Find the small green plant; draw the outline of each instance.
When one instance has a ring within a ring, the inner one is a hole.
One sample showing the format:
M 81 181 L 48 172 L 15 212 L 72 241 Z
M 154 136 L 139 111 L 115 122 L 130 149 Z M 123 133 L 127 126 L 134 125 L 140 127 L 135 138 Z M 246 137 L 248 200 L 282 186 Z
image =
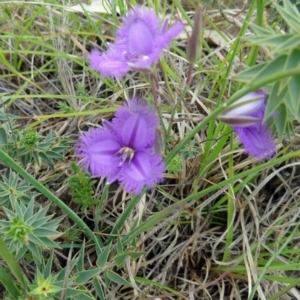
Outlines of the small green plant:
M 35 284 L 34 284 L 30 287 L 31 289 L 29 295 L 36 297 L 35 299 L 43 300 L 50 299 L 55 299 L 51 297 L 63 289 L 55 284 L 57 280 L 57 275 L 54 276 L 50 274 L 48 275 L 50 276 L 46 277 L 37 269 L 37 271 L 35 275 Z
M 62 155 L 66 152 L 67 148 L 66 140 L 62 141 L 51 132 L 45 137 L 43 137 L 37 132 L 25 129 L 17 135 L 17 149 L 14 151 L 12 151 L 15 157 L 19 154 L 21 162 L 25 166 L 32 162 L 34 163 L 35 170 L 37 173 L 43 162 L 47 165 L 52 169 L 54 169 L 54 161 L 64 161 L 64 156 Z
M 93 198 L 94 191 L 93 187 L 96 181 L 95 180 L 91 180 L 91 175 L 82 171 L 82 170 L 73 163 L 72 162 L 71 167 L 75 174 L 75 175 L 70 178 L 69 181 L 70 195 L 72 196 L 72 200 L 77 204 L 80 205 L 82 210 L 89 209 L 93 207 L 97 204 L 98 200 Z
M 15 123 L 16 116 L 10 114 L 6 114 L 2 109 L 0 112 L 0 120 L 4 121 L 0 128 L 0 148 L 4 150 L 15 159 L 21 162 L 24 167 L 27 167 L 31 162 L 34 166 L 36 174 L 44 163 L 46 165 L 53 169 L 55 161 L 64 161 L 64 155 L 69 147 L 67 139 L 61 139 L 53 134 L 53 132 L 49 132 L 46 137 L 40 135 L 37 131 L 25 129 L 19 130 L 18 126 Z
M 83 85 L 79 83 L 78 85 L 77 83 L 77 87 L 79 95 L 79 96 L 88 97 L 88 93 L 84 86 Z M 87 102 L 89 101 L 84 100 L 83 101 Z
M 6 243 L 10 251 L 16 254 L 17 259 L 22 257 L 28 249 L 36 259 L 41 260 L 41 249 L 54 248 L 58 247 L 58 244 L 51 239 L 57 238 L 61 233 L 56 230 L 61 220 L 61 218 L 52 219 L 53 215 L 47 215 L 49 205 L 42 208 L 40 206 L 36 214 L 34 211 L 35 201 L 31 200 L 28 205 L 22 202 L 15 202 L 15 212 L 6 208 L 3 208 L 7 218 L 7 220 L 0 220 L 0 235 Z
M 20 180 L 18 174 L 14 174 L 10 169 L 8 177 L 2 175 L 2 181 L 0 181 L 0 205 L 5 207 L 9 209 L 15 210 L 17 202 L 21 202 L 27 204 L 39 194 L 33 191 L 32 190 L 32 186 L 28 185 L 25 180 Z
M 58 102 L 60 112 L 61 111 L 67 113 L 71 113 L 75 111 L 73 107 L 72 109 L 72 107 L 68 105 L 68 103 L 60 101 L 61 102 Z
M 196 145 L 195 147 L 195 142 L 196 141 L 192 140 L 188 142 L 182 150 L 181 152 L 184 159 L 188 159 L 193 157 L 197 155 L 199 153 L 199 149 Z
M 167 166 L 167 168 L 168 172 L 178 175 L 179 171 L 183 170 L 182 169 L 182 159 L 180 155 L 176 155 L 170 162 Z

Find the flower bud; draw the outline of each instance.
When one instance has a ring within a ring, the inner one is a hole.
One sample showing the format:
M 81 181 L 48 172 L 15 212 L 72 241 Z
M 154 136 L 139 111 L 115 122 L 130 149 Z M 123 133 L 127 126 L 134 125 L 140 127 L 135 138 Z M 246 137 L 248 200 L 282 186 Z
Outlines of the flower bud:
M 257 90 L 259 91 L 252 92 L 239 99 L 225 111 L 222 115 L 218 117 L 219 120 L 231 126 L 238 136 L 239 139 L 245 148 L 245 152 L 252 156 L 256 156 L 258 160 L 266 159 L 272 157 L 276 152 L 276 147 L 267 123 L 264 120 L 264 116 L 266 108 L 266 103 L 267 99 L 266 92 L 262 90 Z
M 202 7 L 199 6 L 196 11 L 194 19 L 194 22 L 192 30 L 192 34 L 188 43 L 186 51 L 187 51 L 187 59 L 191 65 L 192 64 L 193 64 L 199 59 L 200 55 L 200 48 L 201 42 L 200 37 L 201 39 L 202 19 Z
M 232 105 L 228 107 L 222 115 L 218 117 L 219 120 L 231 126 L 246 127 L 257 123 L 261 121 L 256 115 L 256 111 L 260 110 L 261 107 L 265 105 L 266 101 L 266 93 L 262 90 L 257 90 L 259 91 L 249 93 L 238 100 Z

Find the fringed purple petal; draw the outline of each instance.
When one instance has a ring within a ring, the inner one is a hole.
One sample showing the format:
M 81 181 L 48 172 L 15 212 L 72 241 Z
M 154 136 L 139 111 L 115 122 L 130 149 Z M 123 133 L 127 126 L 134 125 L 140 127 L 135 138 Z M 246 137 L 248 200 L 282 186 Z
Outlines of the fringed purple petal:
M 150 107 L 147 103 L 139 99 L 134 99 L 118 109 L 115 117 L 112 122 L 103 121 L 103 128 L 93 129 L 79 137 L 79 141 L 75 153 L 81 160 L 80 164 L 86 170 L 97 176 L 106 176 L 109 183 L 117 180 L 122 184 L 127 192 L 131 192 L 140 193 L 145 184 L 150 188 L 162 180 L 162 174 L 165 169 L 165 166 L 160 155 L 153 153 L 156 129 L 159 123 L 157 115 L 154 109 Z
M 184 25 L 180 22 L 176 22 L 172 27 L 162 34 L 158 40 L 157 39 L 155 47 L 162 49 L 167 48 L 168 48 L 169 45 L 172 39 L 178 35 L 184 29 Z
M 117 154 L 121 147 L 120 143 L 116 140 L 114 138 L 109 130 L 105 128 L 95 128 L 97 129 L 92 129 L 87 132 L 79 137 L 79 141 L 75 153 L 81 159 L 80 163 L 85 170 L 90 172 L 92 175 L 101 177 L 103 176 L 108 177 L 108 180 L 111 181 L 110 179 L 116 176 L 116 175 L 119 170 L 119 166 L 121 162 L 121 159 L 119 155 L 115 155 Z
M 127 16 L 123 18 L 123 26 L 117 30 L 115 43 L 110 44 L 108 51 L 102 54 L 96 50 L 92 50 L 89 56 L 90 66 L 97 71 L 104 77 L 108 76 L 120 78 L 130 71 L 137 71 L 148 72 L 153 64 L 158 62 L 159 58 L 162 53 L 163 49 L 168 47 L 171 40 L 183 30 L 183 24 L 179 22 L 167 30 L 167 22 L 162 23 L 153 10 L 140 6 L 138 6 L 128 12 Z
M 155 109 L 148 104 L 144 101 L 138 98 L 134 98 L 136 99 L 130 100 L 117 110 L 115 114 L 115 117 L 112 122 L 114 126 L 116 132 L 123 132 L 123 129 L 126 120 L 129 120 L 133 115 L 135 120 L 139 117 L 140 121 L 139 120 L 140 124 L 146 124 L 138 129 L 134 129 L 138 132 L 137 138 L 141 140 L 135 144 L 135 149 L 139 150 L 142 148 L 152 147 L 154 143 L 155 135 L 155 128 L 159 126 L 159 120 Z M 130 127 L 131 122 L 126 122 L 129 125 L 126 125 Z M 124 139 L 121 135 L 119 139 Z
M 123 121 L 127 119 L 131 115 L 137 113 L 143 116 L 146 120 L 146 122 L 149 128 L 153 128 L 159 126 L 159 121 L 158 116 L 155 109 L 151 106 L 145 101 L 139 98 L 135 98 L 133 99 L 129 99 L 128 102 L 123 102 L 123 106 L 119 107 L 115 114 L 115 118 Z
M 271 132 L 268 128 L 266 122 L 264 122 L 264 117 L 266 106 L 266 93 L 262 90 L 258 90 L 260 91 L 250 93 L 238 100 L 238 103 L 240 100 L 242 104 L 244 102 L 247 104 L 243 104 L 248 108 L 248 111 L 241 107 L 239 109 L 244 115 L 259 119 L 261 121 L 256 124 L 251 125 L 247 126 L 235 126 L 232 128 L 236 131 L 241 142 L 245 148 L 245 152 L 251 156 L 256 156 L 260 160 L 267 159 L 273 156 L 276 152 L 276 146 L 272 137 Z M 257 101 L 249 103 L 248 101 L 253 99 L 257 99 Z
M 140 152 L 135 154 L 133 159 L 124 163 L 120 172 L 119 179 L 120 183 L 124 186 L 125 191 L 129 192 L 133 192 L 139 194 L 142 190 L 145 184 L 149 188 L 153 188 L 156 184 L 162 181 L 162 174 L 165 170 L 165 166 L 160 156 L 149 152 Z
M 132 114 L 124 123 L 121 132 L 122 144 L 133 149 L 137 151 L 144 149 L 147 145 L 147 141 L 148 137 L 147 135 L 148 131 L 147 128 L 147 124 L 144 118 L 139 114 Z
M 146 55 L 144 56 L 151 54 L 153 45 L 153 40 L 154 36 L 153 35 L 145 22 L 141 20 L 138 20 L 128 28 L 128 51 L 131 53 L 137 53 L 140 55 Z
M 126 43 L 128 48 L 128 52 L 141 54 L 142 55 L 148 55 L 152 49 L 152 42 L 155 37 L 159 33 L 160 27 L 160 19 L 158 18 L 153 10 L 140 6 L 138 6 L 128 12 L 127 16 L 123 18 L 123 26 L 116 32 L 117 40 L 125 44 Z M 138 36 L 141 37 L 141 41 L 137 39 Z M 139 44 L 143 44 L 142 41 L 147 45 L 137 45 Z M 142 48 L 146 46 L 148 48 Z M 138 50 L 141 49 L 141 52 Z
M 272 137 L 271 132 L 268 128 L 267 123 L 263 121 L 266 107 L 267 96 L 265 90 L 257 90 L 259 91 L 252 92 L 242 97 L 226 110 L 224 114 L 219 117 L 220 120 L 232 126 L 242 144 L 244 145 L 246 153 L 252 156 L 256 156 L 260 160 L 266 159 L 272 157 L 276 152 L 276 146 Z
M 127 63 L 122 58 L 122 53 L 123 49 L 119 48 L 119 52 L 117 48 L 112 51 L 113 50 L 109 50 L 106 52 L 101 54 L 98 50 L 92 50 L 88 58 L 90 62 L 90 67 L 95 70 L 99 72 L 102 77 L 105 77 L 110 76 L 116 78 L 120 78 L 124 76 L 129 70 L 129 67 Z
M 251 156 L 256 156 L 260 160 L 271 158 L 276 152 L 276 147 L 270 131 L 268 129 L 266 123 L 260 123 L 260 124 L 247 127 L 233 127 L 234 130 L 237 134 L 241 142 L 245 148 L 245 152 Z

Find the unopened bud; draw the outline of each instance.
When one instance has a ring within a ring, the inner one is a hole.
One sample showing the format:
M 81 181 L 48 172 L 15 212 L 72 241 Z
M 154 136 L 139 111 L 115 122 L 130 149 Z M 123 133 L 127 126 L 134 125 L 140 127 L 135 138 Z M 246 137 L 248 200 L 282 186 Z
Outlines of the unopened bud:
M 258 118 L 248 116 L 232 117 L 224 115 L 221 116 L 217 117 L 218 120 L 224 123 L 234 127 L 234 126 L 243 127 L 247 127 L 258 123 L 262 121 Z
M 200 55 L 201 36 L 202 26 L 202 7 L 199 6 L 196 11 L 194 19 L 194 22 L 190 39 L 187 45 L 187 59 L 191 65 L 192 64 L 193 64 L 199 59 Z
M 217 119 L 231 126 L 246 127 L 253 125 L 262 121 L 262 118 L 258 118 L 258 112 L 263 109 L 264 110 L 266 103 L 266 92 L 262 90 L 257 90 L 259 91 L 252 92 L 244 96 L 238 100 L 233 104 L 227 108 L 223 114 L 217 117 Z

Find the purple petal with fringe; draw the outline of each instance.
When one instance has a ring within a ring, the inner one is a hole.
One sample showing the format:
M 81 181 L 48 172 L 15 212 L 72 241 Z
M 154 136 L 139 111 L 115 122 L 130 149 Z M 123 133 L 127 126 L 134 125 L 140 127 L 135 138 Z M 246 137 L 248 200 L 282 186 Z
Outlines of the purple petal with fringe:
M 104 128 L 92 129 L 80 137 L 75 153 L 81 160 L 80 165 L 87 171 L 96 176 L 107 177 L 108 182 L 119 181 L 127 192 L 131 192 L 140 193 L 145 185 L 151 188 L 157 183 L 162 182 L 162 173 L 166 168 L 160 155 L 154 153 L 155 132 L 159 122 L 154 109 L 150 107 L 147 103 L 139 99 L 135 99 L 129 101 L 117 110 L 115 117 L 111 123 L 107 121 L 103 122 Z
M 276 152 L 276 146 L 272 137 L 271 131 L 269 129 L 267 124 L 264 120 L 264 117 L 266 106 L 267 97 L 265 91 L 261 90 L 254 92 L 250 93 L 240 99 L 235 103 L 235 107 L 228 112 L 225 116 L 229 116 L 232 118 L 246 118 L 252 117 L 259 121 L 249 125 L 243 124 L 240 126 L 233 126 L 234 131 L 236 132 L 241 142 L 245 148 L 245 152 L 251 156 L 256 156 L 260 160 L 267 159 L 273 156 Z
M 110 76 L 116 78 L 121 78 L 130 70 L 136 70 L 146 72 L 151 69 L 152 65 L 158 61 L 164 49 L 168 47 L 172 39 L 180 33 L 184 27 L 182 23 L 178 22 L 168 29 L 166 20 L 163 24 L 152 9 L 138 6 L 128 12 L 127 16 L 123 18 L 123 26 L 117 30 L 115 43 L 111 44 L 105 54 L 93 49 L 88 57 L 90 61 L 90 67 L 98 71 L 102 77 Z

